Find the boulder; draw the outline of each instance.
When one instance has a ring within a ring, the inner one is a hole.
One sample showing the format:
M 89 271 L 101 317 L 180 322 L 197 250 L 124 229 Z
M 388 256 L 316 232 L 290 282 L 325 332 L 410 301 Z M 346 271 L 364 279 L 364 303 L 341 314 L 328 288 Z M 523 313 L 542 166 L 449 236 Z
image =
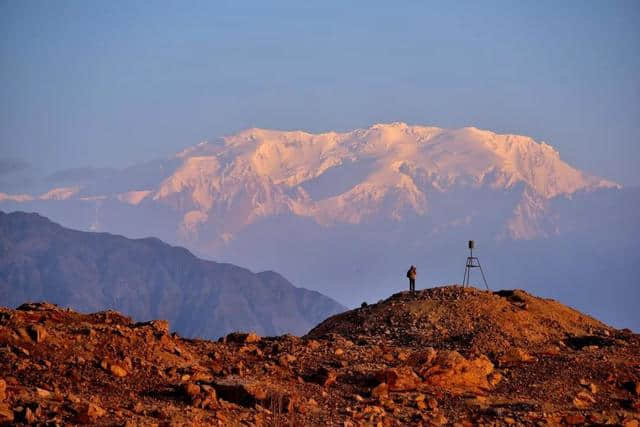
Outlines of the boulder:
M 402 367 L 392 368 L 380 371 L 376 374 L 376 378 L 382 383 L 386 383 L 390 391 L 408 391 L 416 389 L 420 385 L 421 381 L 412 368 L 403 365 Z
M 37 387 L 36 388 L 36 393 L 38 397 L 45 398 L 51 398 L 52 396 L 52 392 L 48 390 Z
M 124 377 L 128 374 L 126 370 L 122 367 L 116 364 L 110 364 L 109 369 L 112 374 L 117 377 Z
M 383 382 L 384 383 L 381 383 L 377 386 L 373 388 L 371 392 L 371 396 L 376 399 L 380 399 L 385 397 L 388 396 L 388 391 L 389 389 L 387 384 Z
M 246 407 L 254 407 L 258 403 L 267 399 L 267 392 L 263 384 L 255 383 L 245 380 L 237 376 L 230 376 L 217 381 L 212 384 L 219 398 Z
M 6 404 L 2 403 L 0 403 L 0 423 L 9 423 L 13 421 L 14 419 L 14 413 L 12 409 Z
M 34 324 L 29 326 L 29 330 L 28 331 L 30 336 L 36 343 L 40 343 L 44 342 L 47 336 L 47 333 L 45 329 L 42 325 Z
M 224 340 L 227 343 L 241 343 L 239 344 L 258 343 L 262 338 L 253 332 L 248 333 L 238 332 L 234 332 L 227 335 Z
M 408 352 L 404 351 L 399 351 L 397 355 L 397 359 L 402 362 L 407 362 L 409 359 L 410 355 Z
M 420 375 L 427 384 L 445 389 L 455 394 L 461 394 L 466 392 L 470 392 L 480 394 L 484 393 L 491 388 L 488 377 L 494 371 L 494 366 L 486 356 L 480 356 L 479 358 L 468 360 L 456 351 L 443 351 L 438 353 L 431 367 L 425 368 L 420 371 Z
M 95 424 L 98 418 L 102 417 L 107 413 L 104 409 L 97 405 L 93 403 L 88 403 L 83 405 L 79 408 L 76 421 L 83 424 Z
M 314 373 L 308 378 L 313 382 L 323 386 L 324 387 L 328 387 L 332 385 L 336 380 L 337 376 L 336 372 L 332 370 L 325 367 L 321 367 Z
M 117 377 L 124 377 L 128 375 L 128 372 L 121 366 L 117 364 L 115 364 L 111 362 L 107 359 L 106 358 L 101 361 L 100 365 L 102 369 L 108 372 Z
M 513 347 L 500 357 L 499 360 L 501 366 L 506 366 L 520 363 L 524 363 L 533 362 L 537 359 L 531 355 L 523 349 L 515 347 Z
M 579 414 L 569 414 L 564 417 L 563 420 L 567 425 L 581 425 L 585 423 L 586 419 L 583 415 Z
M 206 385 L 202 385 L 201 387 L 204 393 L 204 397 L 199 406 L 206 409 L 215 409 L 218 405 L 217 394 L 214 388 L 210 386 Z
M 413 352 L 408 358 L 408 364 L 414 367 L 419 367 L 430 366 L 433 361 L 436 357 L 437 353 L 433 347 L 429 347 Z
M 23 341 L 30 341 L 31 337 L 26 328 L 21 327 L 15 329 L 16 339 L 19 339 Z
M 189 382 L 184 384 L 183 385 L 183 391 L 185 395 L 192 399 L 193 399 L 198 395 L 200 394 L 201 390 L 200 386 L 196 384 Z
M 290 354 L 284 354 L 280 356 L 278 360 L 280 365 L 284 367 L 286 367 L 291 363 L 297 360 L 298 359 L 294 356 Z
M 320 342 L 319 342 L 316 340 L 311 339 L 307 341 L 307 346 L 310 350 L 314 351 L 320 348 L 321 346 Z
M 487 380 L 491 387 L 495 387 L 496 386 L 502 381 L 503 377 L 501 373 L 495 371 L 493 372 L 487 376 Z
M 97 405 L 90 402 L 87 406 L 87 414 L 90 418 L 95 419 L 103 416 L 107 413 L 104 409 Z
M 597 401 L 589 393 L 585 391 L 580 391 L 575 397 L 573 401 L 574 406 L 579 409 L 585 409 L 589 407 Z
M 32 425 L 36 423 L 37 419 L 37 417 L 35 413 L 30 409 L 32 408 L 26 408 L 23 415 L 25 421 L 30 425 Z
M 135 324 L 135 327 L 149 327 L 153 330 L 159 334 L 164 335 L 169 334 L 170 328 L 169 322 L 166 320 L 153 320 L 146 322 L 140 322 Z

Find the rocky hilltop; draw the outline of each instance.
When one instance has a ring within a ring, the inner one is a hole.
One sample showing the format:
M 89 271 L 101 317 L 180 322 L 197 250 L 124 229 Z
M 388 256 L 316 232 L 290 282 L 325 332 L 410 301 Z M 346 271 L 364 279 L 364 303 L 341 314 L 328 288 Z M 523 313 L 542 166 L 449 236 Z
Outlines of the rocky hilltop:
M 555 348 L 556 344 L 570 336 L 610 336 L 614 330 L 601 322 L 553 300 L 535 297 L 521 290 L 506 290 L 493 293 L 470 287 L 451 286 L 426 289 L 413 294 L 401 292 L 380 303 L 336 315 L 324 321 L 309 332 L 308 336 L 315 338 L 337 333 L 351 340 L 382 336 L 394 345 L 427 346 L 444 349 L 454 349 L 465 354 L 488 354 L 498 356 L 506 349 L 517 347 L 538 351 L 543 351 Z
M 458 425 L 573 425 L 587 424 L 637 426 L 640 415 L 640 336 L 628 330 L 616 330 L 553 301 L 537 298 L 521 291 L 486 292 L 452 286 L 395 295 L 384 301 L 329 318 L 306 336 L 261 337 L 253 333 L 232 333 L 217 342 L 182 338 L 169 332 L 167 321 L 139 323 L 113 311 L 81 314 L 46 303 L 26 304 L 16 309 L 0 309 L 0 421 L 9 424 L 62 423 L 87 423 L 107 425 L 178 425 L 182 424 L 233 425 Z

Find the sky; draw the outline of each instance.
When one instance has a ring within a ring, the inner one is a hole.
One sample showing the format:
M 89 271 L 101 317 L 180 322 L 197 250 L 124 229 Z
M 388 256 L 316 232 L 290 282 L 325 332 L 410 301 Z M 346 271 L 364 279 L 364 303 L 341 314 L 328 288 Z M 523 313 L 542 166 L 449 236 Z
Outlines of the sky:
M 187 2 L 139 1 L 36 1 L 0 0 L 0 174 L 12 174 L 18 169 L 47 173 L 74 167 L 122 167 L 167 156 L 193 144 L 251 127 L 312 131 L 347 130 L 393 121 L 448 127 L 474 126 L 499 132 L 525 134 L 556 147 L 564 160 L 583 170 L 633 187 L 640 183 L 640 1 L 433 2 L 308 1 L 191 1 Z

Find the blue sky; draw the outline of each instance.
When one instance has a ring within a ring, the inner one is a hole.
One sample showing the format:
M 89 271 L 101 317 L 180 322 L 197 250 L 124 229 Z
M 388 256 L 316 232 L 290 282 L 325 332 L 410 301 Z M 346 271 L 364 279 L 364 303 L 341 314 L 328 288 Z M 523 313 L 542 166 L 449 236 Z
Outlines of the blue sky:
M 447 127 L 475 126 L 502 132 L 523 133 L 556 146 L 563 158 L 578 167 L 631 186 L 640 184 L 640 1 L 435 2 L 288 2 L 34 1 L 0 0 L 0 160 L 26 161 L 36 170 L 47 172 L 79 166 L 123 166 L 165 156 L 197 142 L 252 126 L 317 131 L 354 129 L 378 122 L 402 121 Z

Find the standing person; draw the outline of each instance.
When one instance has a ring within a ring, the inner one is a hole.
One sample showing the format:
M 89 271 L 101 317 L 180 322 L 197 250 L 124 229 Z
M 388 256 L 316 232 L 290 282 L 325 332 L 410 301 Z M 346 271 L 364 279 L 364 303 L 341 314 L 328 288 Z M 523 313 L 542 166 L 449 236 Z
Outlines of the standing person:
M 407 273 L 407 277 L 409 278 L 410 291 L 415 293 L 415 282 L 417 274 L 416 266 L 412 265 L 411 266 Z

